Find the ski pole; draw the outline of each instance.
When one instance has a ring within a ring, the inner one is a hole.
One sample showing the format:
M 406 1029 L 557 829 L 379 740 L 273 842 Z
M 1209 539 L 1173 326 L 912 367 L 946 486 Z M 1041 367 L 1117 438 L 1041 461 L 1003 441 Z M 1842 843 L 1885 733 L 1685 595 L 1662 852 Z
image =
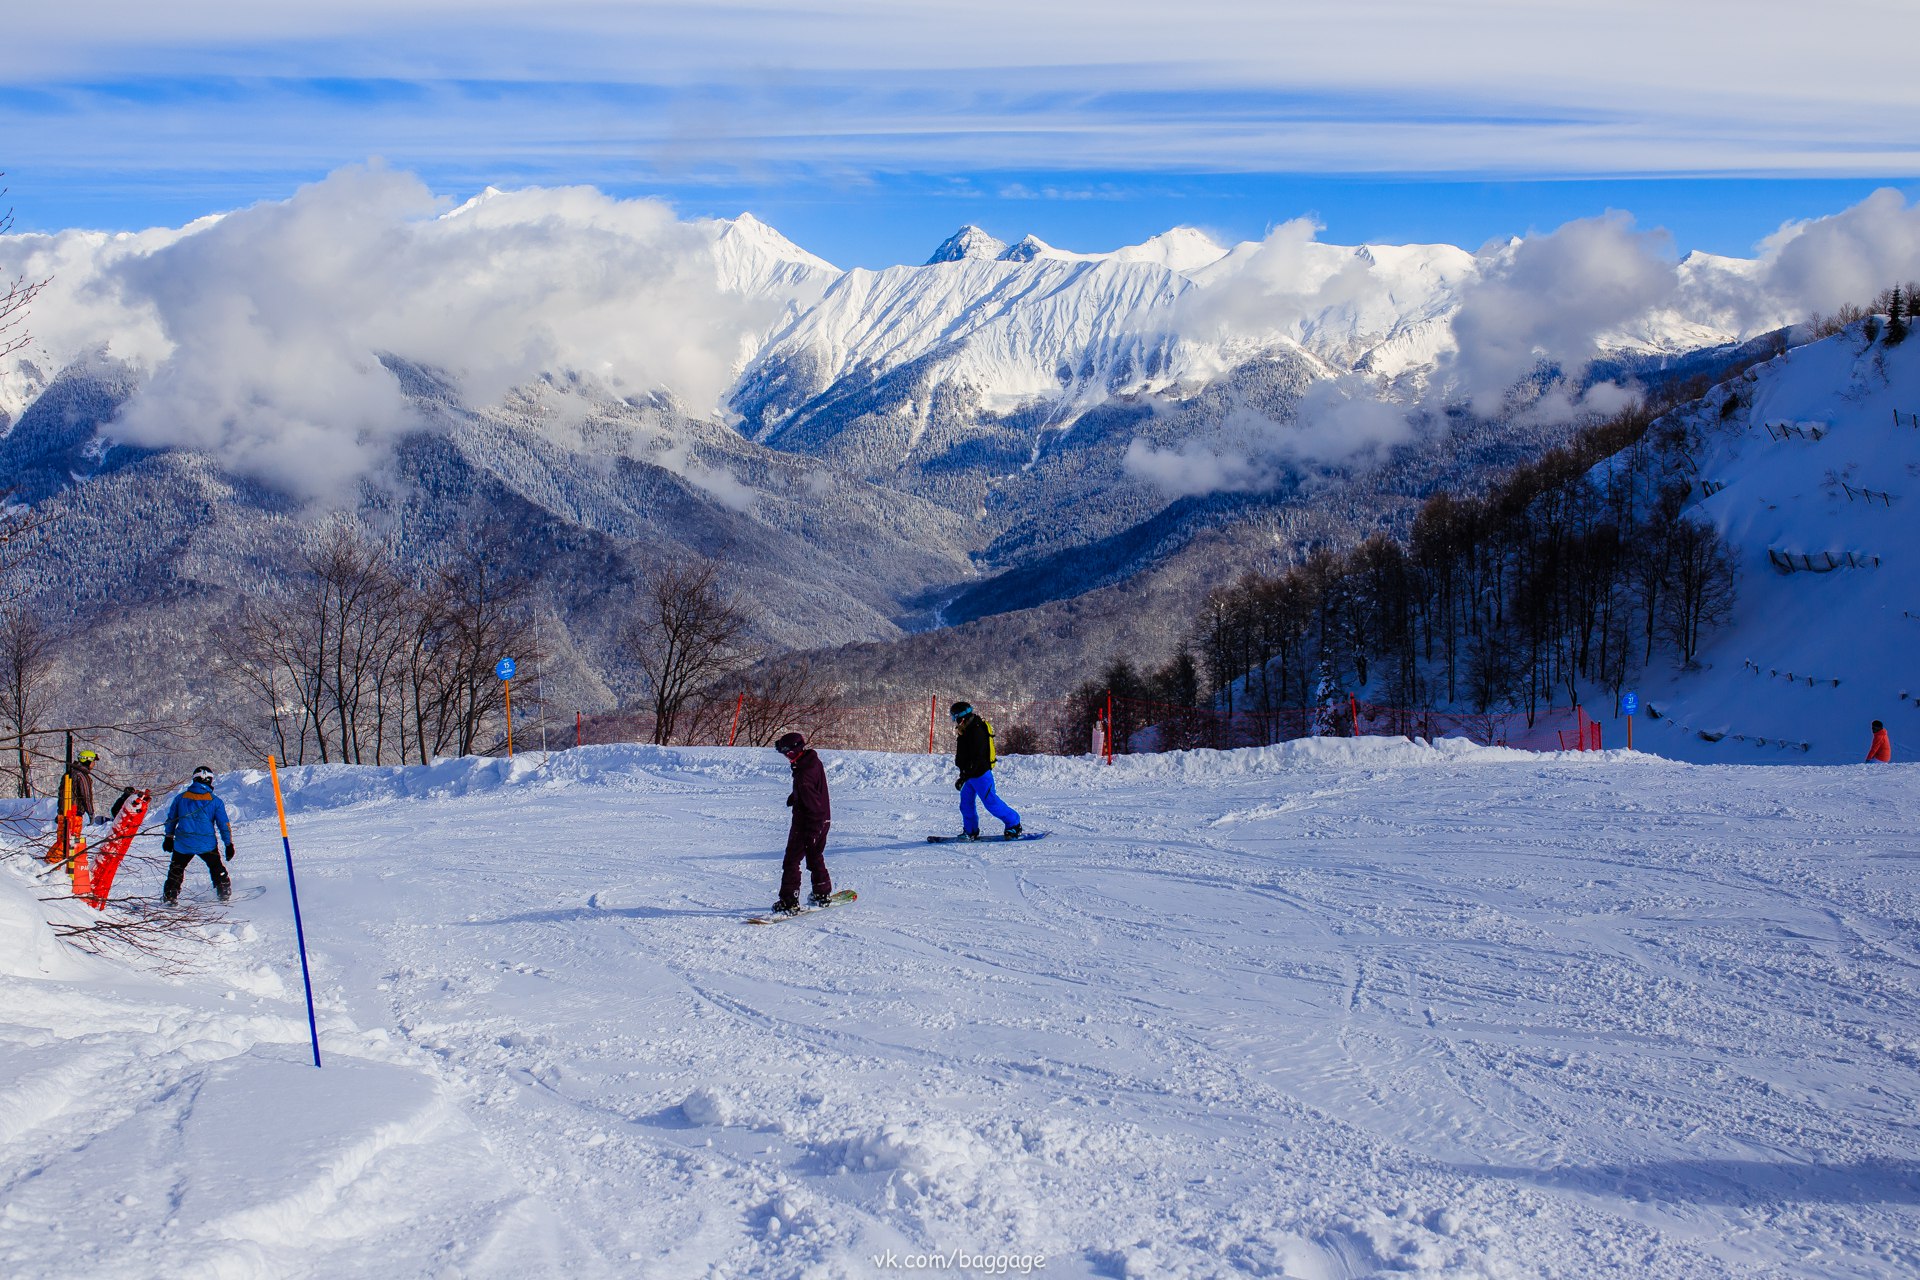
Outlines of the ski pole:
M 314 1063 L 317 1069 L 322 1065 L 318 1040 L 313 995 L 302 921 L 283 798 L 274 757 L 270 755 L 268 760 L 286 861 L 290 892 L 302 969 Z

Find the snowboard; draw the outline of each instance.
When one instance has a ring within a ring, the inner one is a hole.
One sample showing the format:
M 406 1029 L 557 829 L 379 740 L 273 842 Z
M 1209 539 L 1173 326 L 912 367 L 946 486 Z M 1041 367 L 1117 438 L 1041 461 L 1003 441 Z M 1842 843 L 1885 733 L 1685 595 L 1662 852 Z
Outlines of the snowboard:
M 928 843 L 969 842 L 964 835 L 930 835 L 925 838 Z M 1045 837 L 1048 833 L 1044 831 L 1027 831 L 1012 839 L 1016 841 L 1035 840 Z M 1007 837 L 983 835 L 975 843 L 986 843 L 1007 842 Z
M 104 855 L 93 872 L 88 902 L 96 909 L 103 909 L 108 898 L 113 880 L 148 812 L 150 792 L 144 790 L 133 792 L 121 808 L 104 843 Z
M 852 890 L 839 890 L 832 894 L 824 907 L 802 906 L 798 911 L 790 913 L 775 913 L 747 918 L 746 923 L 758 925 L 772 924 L 781 920 L 793 918 L 831 907 L 850 904 L 857 899 L 857 893 Z

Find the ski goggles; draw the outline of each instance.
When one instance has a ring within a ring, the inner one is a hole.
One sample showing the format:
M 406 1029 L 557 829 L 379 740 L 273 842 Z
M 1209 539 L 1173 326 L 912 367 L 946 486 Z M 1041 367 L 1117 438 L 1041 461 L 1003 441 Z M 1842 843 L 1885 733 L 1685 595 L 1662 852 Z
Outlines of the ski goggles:
M 200 769 L 193 772 L 192 779 L 195 783 L 210 784 L 214 781 L 214 773 L 209 769 Z

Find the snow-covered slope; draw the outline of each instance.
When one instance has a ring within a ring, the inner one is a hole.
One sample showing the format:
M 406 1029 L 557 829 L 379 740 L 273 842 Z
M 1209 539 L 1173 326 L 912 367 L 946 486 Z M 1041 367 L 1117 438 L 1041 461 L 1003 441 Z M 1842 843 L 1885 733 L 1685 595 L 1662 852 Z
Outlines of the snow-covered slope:
M 861 1278 L 907 1273 L 1152 1278 L 1885 1278 L 1920 1270 L 1920 1147 L 1909 1119 L 1920 1076 L 1916 767 L 1741 770 L 1620 755 L 1537 757 L 1449 744 L 1327 740 L 1256 751 L 1085 761 L 1009 758 L 1000 787 L 1045 842 L 928 847 L 919 834 L 954 828 L 950 770 L 939 758 L 827 753 L 837 818 L 828 860 L 857 905 L 759 930 L 740 921 L 772 900 L 790 778 L 773 752 L 612 747 L 403 770 L 323 767 L 286 775 L 326 1067 L 311 1068 L 269 786 L 258 774 L 221 780 L 238 819 L 240 899 L 179 978 L 59 956 L 24 882 L 0 869 L 0 1262 L 7 1277 L 330 1276 Z
M 1864 758 L 1874 718 L 1888 725 L 1897 756 L 1920 751 L 1920 678 L 1910 658 L 1920 640 L 1920 479 L 1920 342 L 1871 346 L 1858 325 L 1845 333 L 1789 351 L 1704 400 L 1692 419 L 1703 440 L 1690 515 L 1720 528 L 1738 552 L 1738 599 L 1731 618 L 1701 654 L 1702 671 L 1662 674 L 1643 692 L 1663 719 L 1636 727 L 1638 746 L 1693 760 L 1850 762 Z

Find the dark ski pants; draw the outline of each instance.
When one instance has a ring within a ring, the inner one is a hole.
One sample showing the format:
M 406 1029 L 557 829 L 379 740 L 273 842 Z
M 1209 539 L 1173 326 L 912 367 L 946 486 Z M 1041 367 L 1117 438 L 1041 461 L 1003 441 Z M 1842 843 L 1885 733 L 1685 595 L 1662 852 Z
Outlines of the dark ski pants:
M 167 901 L 176 900 L 181 890 L 185 869 L 197 857 L 204 861 L 208 868 L 212 883 L 217 893 L 223 900 L 229 895 L 231 886 L 230 878 L 217 850 L 196 854 L 175 852 L 172 856 L 169 870 L 164 884 L 163 895 Z
M 829 895 L 833 892 L 830 877 L 824 857 L 830 822 L 803 825 L 796 821 L 791 828 L 786 848 L 779 897 L 783 902 L 796 900 L 801 882 L 801 868 L 804 861 L 814 894 Z

